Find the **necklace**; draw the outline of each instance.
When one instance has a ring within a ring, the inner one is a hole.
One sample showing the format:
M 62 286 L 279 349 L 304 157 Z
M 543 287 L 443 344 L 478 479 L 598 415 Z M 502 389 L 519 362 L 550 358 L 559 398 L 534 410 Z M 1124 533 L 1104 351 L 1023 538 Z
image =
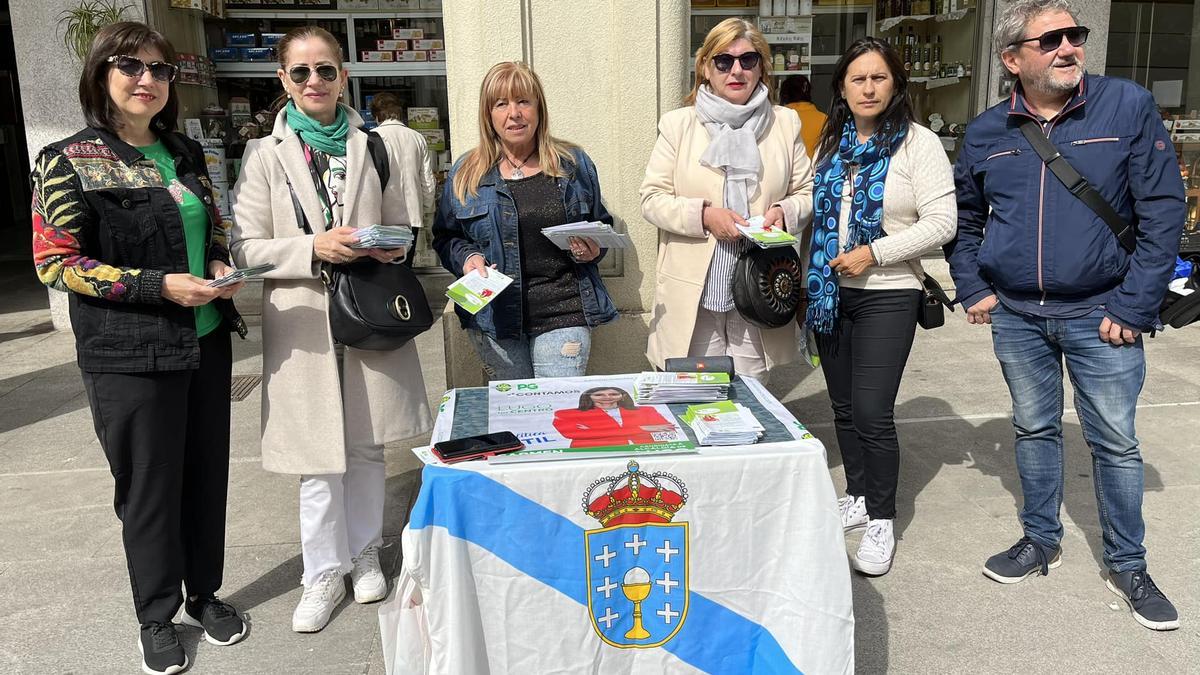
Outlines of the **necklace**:
M 506 156 L 505 160 L 509 163 L 512 168 L 509 178 L 513 180 L 521 179 L 525 177 L 525 174 L 520 170 L 530 158 L 531 158 L 535 151 L 531 151 L 519 164 L 514 163 L 513 161 Z

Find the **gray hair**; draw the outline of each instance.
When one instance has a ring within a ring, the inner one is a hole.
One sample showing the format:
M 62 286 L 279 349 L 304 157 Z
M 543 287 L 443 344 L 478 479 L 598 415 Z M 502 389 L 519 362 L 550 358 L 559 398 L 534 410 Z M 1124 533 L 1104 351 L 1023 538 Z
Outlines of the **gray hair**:
M 1031 21 L 1042 14 L 1052 12 L 1066 12 L 1078 23 L 1078 15 L 1068 0 L 1016 0 L 1007 4 L 995 22 L 994 35 L 994 46 L 996 55 L 1000 62 L 1001 76 L 1008 79 L 1015 79 L 1004 65 L 1001 57 L 1004 53 L 1013 49 L 1013 43 L 1024 39 L 1026 28 Z

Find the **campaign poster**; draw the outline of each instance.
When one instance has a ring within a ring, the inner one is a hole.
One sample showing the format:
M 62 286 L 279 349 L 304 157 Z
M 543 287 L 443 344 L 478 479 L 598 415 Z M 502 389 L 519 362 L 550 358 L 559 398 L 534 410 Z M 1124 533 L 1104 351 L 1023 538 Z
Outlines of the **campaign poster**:
M 695 448 L 666 405 L 637 405 L 634 401 L 634 376 L 611 375 L 586 377 L 493 381 L 488 384 L 489 432 L 512 431 L 527 447 L 520 454 L 550 452 L 556 453 L 655 452 L 676 451 Z

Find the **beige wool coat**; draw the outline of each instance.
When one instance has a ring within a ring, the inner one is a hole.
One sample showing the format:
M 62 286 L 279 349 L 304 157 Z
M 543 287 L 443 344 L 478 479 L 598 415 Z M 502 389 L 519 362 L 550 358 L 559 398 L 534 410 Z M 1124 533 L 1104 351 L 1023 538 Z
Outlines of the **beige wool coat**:
M 316 187 L 305 160 L 300 139 L 286 124 L 286 114 L 278 114 L 271 137 L 249 141 L 233 196 L 232 256 L 239 268 L 271 262 L 277 267 L 265 275 L 263 312 L 262 459 L 265 470 L 297 474 L 329 474 L 345 472 L 346 445 L 380 444 L 425 433 L 431 426 L 431 417 L 415 343 L 393 351 L 345 349 L 341 378 L 329 324 L 328 296 L 319 278 L 319 263 L 313 256 L 314 237 L 299 229 L 288 187 L 289 179 L 313 231 L 324 232 L 325 222 Z M 391 177 L 385 193 L 381 194 L 380 182 L 369 154 L 361 116 L 346 107 L 352 128 L 347 141 L 347 169 L 343 221 L 344 225 L 408 224 L 401 174 L 421 169 L 403 164 L 389 154 Z
M 700 158 L 710 142 L 710 135 L 698 118 L 694 107 L 684 107 L 665 114 L 660 120 L 658 139 L 652 152 L 640 191 L 643 218 L 659 228 L 654 304 L 646 357 L 656 366 L 664 368 L 666 358 L 687 356 L 705 281 L 717 240 L 704 230 L 700 212 L 705 201 L 716 207 L 724 207 L 724 172 L 701 165 Z M 786 229 L 803 242 L 812 216 L 812 167 L 801 133 L 799 116 L 787 108 L 773 106 L 774 120 L 757 145 L 762 161 L 758 187 L 750 197 L 750 216 L 763 215 L 775 203 L 783 207 Z M 796 323 L 792 322 L 781 328 L 760 330 L 767 368 L 789 363 L 797 357 Z

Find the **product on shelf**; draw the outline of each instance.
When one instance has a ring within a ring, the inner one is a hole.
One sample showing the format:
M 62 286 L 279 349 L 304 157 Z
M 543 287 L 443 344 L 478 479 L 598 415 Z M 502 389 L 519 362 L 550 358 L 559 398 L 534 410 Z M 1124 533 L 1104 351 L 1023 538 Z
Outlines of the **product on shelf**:
M 440 129 L 440 119 L 437 107 L 409 107 L 407 112 L 408 126 L 414 129 Z
M 394 51 L 408 50 L 410 44 L 409 40 L 399 39 L 392 39 L 390 40 L 378 40 L 376 44 L 376 49 L 381 51 L 385 50 Z
M 243 62 L 272 62 L 276 60 L 274 48 L 264 47 L 242 47 L 240 50 L 240 57 Z
M 391 51 L 362 51 L 360 54 L 360 61 L 365 62 L 393 62 L 395 59 L 395 52 Z
M 441 152 L 446 149 L 445 130 L 440 129 L 418 129 L 419 133 L 425 138 L 429 151 Z
M 425 51 L 415 51 L 410 50 L 406 51 L 395 51 L 395 61 L 400 62 L 423 62 L 428 60 L 428 53 Z

